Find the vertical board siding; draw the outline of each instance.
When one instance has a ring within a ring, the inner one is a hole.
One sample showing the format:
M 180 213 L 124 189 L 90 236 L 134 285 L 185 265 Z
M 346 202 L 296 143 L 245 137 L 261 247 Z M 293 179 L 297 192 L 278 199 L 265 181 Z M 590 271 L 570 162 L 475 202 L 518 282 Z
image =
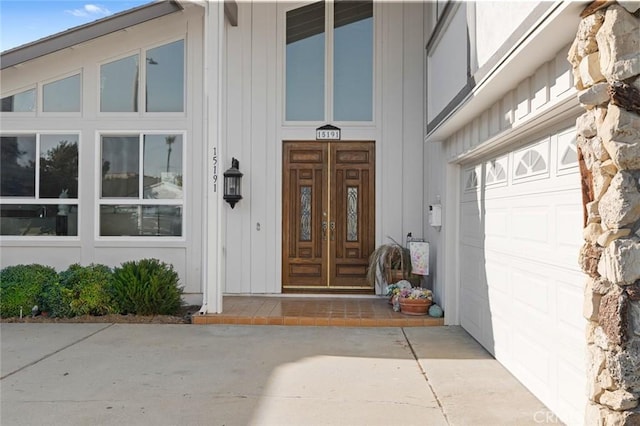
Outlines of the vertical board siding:
M 281 293 L 282 195 L 282 135 L 300 134 L 299 140 L 310 140 L 315 134 L 311 128 L 283 126 L 282 114 L 284 77 L 283 52 L 284 29 L 277 25 L 284 23 L 282 4 L 257 3 L 239 3 L 239 26 L 229 29 L 227 37 L 227 157 L 236 156 L 240 161 L 240 168 L 243 173 L 243 200 L 227 213 L 225 249 L 226 253 L 226 293 Z M 377 210 L 376 237 L 378 243 L 388 242 L 387 235 L 401 242 L 408 231 L 419 237 L 423 231 L 423 155 L 424 85 L 423 4 L 376 3 L 375 34 L 375 121 L 367 130 L 376 143 L 377 175 L 376 198 Z M 352 134 L 361 134 L 363 126 L 349 126 L 342 126 L 344 141 Z M 259 221 L 261 230 L 255 229 Z
M 403 204 L 403 175 L 402 171 L 403 161 L 402 145 L 405 136 L 402 125 L 403 109 L 403 63 L 403 50 L 398 48 L 402 46 L 403 38 L 403 4 L 385 3 L 382 6 L 383 20 L 382 37 L 384 41 L 382 51 L 382 77 L 383 81 L 382 96 L 382 139 L 382 175 L 380 180 L 382 188 L 382 224 L 384 237 L 402 238 L 403 228 L 401 211 Z M 386 238 L 381 238 L 380 243 L 387 243 Z
M 498 137 L 503 133 L 532 119 L 557 105 L 573 95 L 573 79 L 569 64 L 566 60 L 566 48 L 557 53 L 552 60 L 543 64 L 535 70 L 531 77 L 525 79 L 503 95 L 501 99 L 470 121 L 447 139 L 446 157 L 452 162 L 492 138 Z
M 245 126 L 227 126 L 225 138 L 225 158 L 221 159 L 220 174 L 230 165 L 231 158 L 237 158 L 240 163 L 240 169 L 244 174 L 242 185 L 243 198 L 232 211 L 225 202 L 221 207 L 228 210 L 226 217 L 227 223 L 225 240 L 241 242 L 251 239 L 244 224 L 251 205 L 251 186 L 252 176 L 246 172 L 251 166 L 250 150 L 243 142 Z M 237 27 L 231 27 L 227 22 L 226 53 L 226 79 L 227 83 L 226 100 L 226 111 L 227 121 L 236 117 L 242 117 L 243 111 L 242 85 L 243 77 L 243 55 L 232 54 L 236 52 L 242 52 L 243 32 Z M 225 283 L 236 283 L 241 286 L 245 284 L 242 275 L 244 270 L 250 268 L 243 268 L 242 243 L 238 244 L 226 244 L 224 255 L 226 259 L 225 267 L 226 277 Z M 243 24 L 246 9 L 240 9 L 239 24 Z M 247 287 L 251 281 L 247 280 Z
M 404 41 L 403 45 L 404 55 L 403 79 L 404 83 L 403 92 L 403 126 L 404 134 L 402 150 L 403 156 L 402 162 L 403 182 L 403 227 L 401 237 L 410 232 L 416 237 L 423 237 L 423 199 L 422 186 L 424 181 L 422 160 L 423 152 L 423 128 L 422 121 L 424 116 L 422 107 L 424 87 L 422 29 L 423 21 L 423 3 L 407 3 L 404 7 Z

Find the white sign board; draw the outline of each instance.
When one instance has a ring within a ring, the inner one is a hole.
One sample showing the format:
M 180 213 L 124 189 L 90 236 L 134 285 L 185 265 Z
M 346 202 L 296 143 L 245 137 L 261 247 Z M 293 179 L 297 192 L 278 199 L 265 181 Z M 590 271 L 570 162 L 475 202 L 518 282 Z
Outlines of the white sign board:
M 316 129 L 316 140 L 340 140 L 341 138 L 341 130 L 337 128 L 333 129 L 328 129 L 318 128 L 320 129 Z

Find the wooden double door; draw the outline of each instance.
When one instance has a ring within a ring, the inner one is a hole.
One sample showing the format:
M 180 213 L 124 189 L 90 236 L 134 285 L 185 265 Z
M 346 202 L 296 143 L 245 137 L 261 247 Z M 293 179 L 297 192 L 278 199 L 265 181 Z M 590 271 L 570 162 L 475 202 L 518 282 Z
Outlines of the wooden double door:
M 283 291 L 373 292 L 374 288 L 367 283 L 366 278 L 369 256 L 375 248 L 375 147 L 373 142 L 286 142 L 283 147 Z

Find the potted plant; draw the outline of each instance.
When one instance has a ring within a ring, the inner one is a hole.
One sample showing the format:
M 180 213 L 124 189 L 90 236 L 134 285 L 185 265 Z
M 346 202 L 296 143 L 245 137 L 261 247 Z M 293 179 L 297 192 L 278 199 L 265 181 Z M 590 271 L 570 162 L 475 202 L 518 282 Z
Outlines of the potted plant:
M 411 288 L 403 288 L 398 294 L 398 298 L 401 312 L 408 315 L 426 315 L 430 306 L 433 302 L 433 294 L 431 290 L 418 287 Z
M 410 282 L 406 280 L 401 280 L 395 283 L 388 284 L 386 288 L 386 294 L 389 298 L 389 304 L 394 304 L 394 299 L 398 299 L 397 298 L 399 294 L 403 289 L 412 287 Z
M 382 288 L 386 285 L 395 283 L 409 277 L 411 270 L 410 254 L 408 249 L 393 241 L 392 243 L 382 245 L 376 248 L 369 258 L 369 266 L 367 274 L 367 282 L 374 287 L 376 283 L 380 283 Z

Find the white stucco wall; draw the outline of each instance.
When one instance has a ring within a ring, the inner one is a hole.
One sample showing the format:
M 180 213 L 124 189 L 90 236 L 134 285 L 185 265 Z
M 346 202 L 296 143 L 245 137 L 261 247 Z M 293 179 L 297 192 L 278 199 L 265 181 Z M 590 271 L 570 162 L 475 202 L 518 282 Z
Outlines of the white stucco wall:
M 227 35 L 227 66 L 226 153 L 222 167 L 229 167 L 232 156 L 238 158 L 243 174 L 243 200 L 232 210 L 227 207 L 225 234 L 226 293 L 281 293 L 282 197 L 282 140 L 315 140 L 315 128 L 325 123 L 303 126 L 283 125 L 284 19 L 286 11 L 299 5 L 256 2 L 252 4 L 239 2 L 239 22 L 237 27 L 229 27 Z M 423 3 L 375 3 L 374 56 L 374 123 L 368 124 L 335 123 L 342 128 L 342 140 L 374 140 L 376 145 L 376 243 L 388 242 L 387 235 L 402 242 L 409 231 L 418 237 L 423 235 L 423 119 L 424 115 L 423 30 Z
M 435 119 L 464 87 L 467 83 L 468 43 L 467 20 L 467 4 L 463 2 L 452 6 L 452 16 L 445 32 L 437 34 L 428 51 L 427 72 L 428 87 L 427 96 L 427 121 L 430 122 Z
M 202 95 L 203 9 L 198 6 L 188 6 L 184 11 L 166 16 L 3 70 L 0 75 L 2 82 L 2 97 L 72 72 L 81 72 L 82 96 L 82 112 L 78 114 L 18 114 L 2 113 L 2 132 L 58 132 L 79 133 L 79 237 L 47 237 L 26 239 L 18 237 L 2 237 L 0 266 L 22 263 L 41 263 L 64 269 L 76 262 L 83 264 L 98 263 L 116 266 L 123 261 L 154 257 L 173 265 L 178 272 L 185 289 L 185 296 L 190 303 L 201 303 L 202 282 L 201 284 L 203 220 L 202 214 L 203 170 L 203 99 Z M 100 132 L 116 131 L 129 132 L 163 131 L 164 130 L 184 133 L 184 203 L 183 217 L 185 233 L 182 239 L 168 241 L 157 238 L 98 237 L 99 143 Z M 186 66 L 186 113 L 152 115 L 105 113 L 99 113 L 99 64 L 169 42 L 181 38 L 185 38 Z
M 476 64 L 478 68 L 484 66 L 491 57 L 496 52 L 518 27 L 530 14 L 540 2 L 530 1 L 481 1 L 472 3 L 475 10 L 475 37 Z

